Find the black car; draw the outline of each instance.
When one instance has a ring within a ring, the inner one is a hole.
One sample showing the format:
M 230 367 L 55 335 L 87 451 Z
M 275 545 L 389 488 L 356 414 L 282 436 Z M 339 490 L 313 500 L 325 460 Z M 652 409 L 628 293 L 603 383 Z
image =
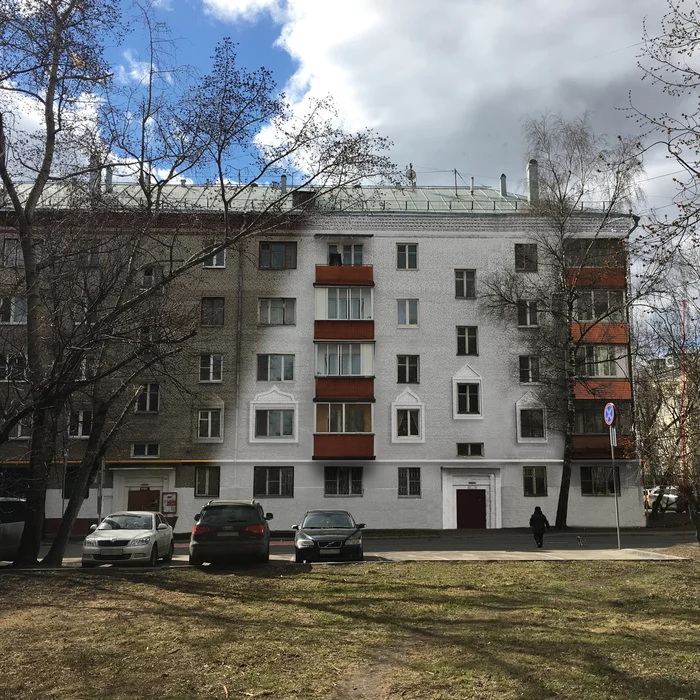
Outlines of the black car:
M 324 561 L 333 559 L 362 561 L 363 557 L 363 550 L 361 529 L 365 527 L 364 523 L 356 523 L 349 512 L 338 510 L 314 510 L 306 512 L 299 525 L 294 525 L 293 529 L 297 530 L 295 537 L 295 554 L 297 563 L 315 561 Z
M 191 565 L 200 566 L 205 562 L 218 563 L 242 557 L 250 558 L 260 562 L 269 562 L 270 533 L 267 521 L 274 517 L 271 513 L 265 514 L 261 505 L 255 501 L 243 501 L 211 500 L 194 517 L 196 524 L 192 531 L 189 547 L 189 561 Z

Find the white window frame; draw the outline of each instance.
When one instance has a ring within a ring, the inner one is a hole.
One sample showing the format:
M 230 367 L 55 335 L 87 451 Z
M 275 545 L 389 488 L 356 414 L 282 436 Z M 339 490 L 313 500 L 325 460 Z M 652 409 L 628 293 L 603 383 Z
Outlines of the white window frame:
M 292 326 L 296 325 L 296 298 L 268 297 L 260 297 L 258 300 L 258 324 L 262 326 Z M 283 319 L 282 323 L 270 323 L 270 314 L 273 301 L 282 301 L 282 311 Z M 287 319 L 292 314 L 293 320 L 289 323 Z
M 411 298 L 404 298 L 400 299 L 397 299 L 397 328 L 416 328 L 420 326 L 419 303 L 419 299 Z M 416 323 L 414 324 L 410 323 L 410 304 L 415 301 L 415 309 Z M 408 323 L 402 324 L 400 322 L 400 309 L 403 303 L 405 318 Z
M 292 394 L 281 390 L 275 385 L 268 390 L 256 395 L 250 403 L 249 432 L 249 443 L 265 443 L 274 444 L 297 443 L 299 432 L 298 424 L 299 418 L 298 403 Z M 262 436 L 258 437 L 255 434 L 256 422 L 256 414 L 257 410 L 293 410 L 293 435 L 276 437 Z
M 164 277 L 163 269 L 157 265 L 147 265 L 142 268 L 142 290 L 151 289 L 158 285 L 162 285 L 157 290 L 158 294 L 164 294 L 164 287 L 162 284 Z
M 457 443 L 457 458 L 473 459 L 477 459 L 485 457 L 485 447 L 483 442 L 466 442 L 464 443 Z M 459 444 L 470 445 L 480 445 L 481 449 L 480 453 L 476 454 L 471 454 L 471 447 L 469 450 L 470 454 L 459 454 Z
M 455 279 L 454 277 L 455 285 L 455 299 L 473 300 L 477 298 L 477 276 L 476 269 L 454 269 Z M 469 272 L 473 277 L 472 281 L 473 295 L 467 295 L 468 286 L 468 282 L 467 278 Z M 458 296 L 457 287 L 459 282 L 461 282 L 464 294 Z
M 220 497 L 221 485 L 221 467 L 212 465 L 195 465 L 195 472 L 194 498 L 216 498 Z M 219 487 L 216 493 L 211 490 L 210 481 L 211 470 L 218 470 L 218 479 Z M 204 469 L 204 489 L 205 493 L 198 493 L 199 476 L 202 472 Z
M 92 430 L 93 422 L 93 412 L 85 410 L 78 410 L 76 411 L 72 411 L 70 416 L 68 434 L 70 438 L 83 439 L 88 439 Z M 90 423 L 89 421 L 90 431 L 86 433 L 84 432 L 85 416 L 86 412 L 90 414 Z M 74 415 L 77 419 L 75 423 L 76 429 L 75 432 L 72 427 L 73 419 Z
M 422 471 L 420 467 L 398 467 L 397 472 L 398 481 L 397 490 L 397 496 L 402 499 L 406 498 L 419 499 L 422 497 Z M 405 475 L 406 493 L 401 493 L 402 471 Z M 411 493 L 411 483 L 415 484 L 417 480 L 418 492 L 416 493 Z M 414 475 L 417 471 L 418 479 L 411 479 L 412 473 L 413 471 Z
M 626 346 L 610 344 L 580 344 L 576 352 L 576 370 L 579 377 L 595 379 L 611 379 L 628 377 L 619 361 L 627 358 Z M 621 348 L 625 351 L 623 355 L 617 356 L 616 348 Z M 605 373 L 606 364 L 611 373 Z M 583 367 L 583 372 L 578 371 Z
M 539 356 L 529 355 L 520 355 L 518 358 L 518 375 L 519 383 L 524 384 L 539 384 L 541 379 L 541 369 Z M 533 360 L 536 361 L 537 368 L 536 375 L 536 379 L 532 379 L 534 375 L 533 370 Z M 523 359 L 527 359 L 527 369 L 523 370 L 522 361 Z M 522 377 L 524 371 L 527 371 L 528 378 L 524 381 Z
M 197 416 L 197 441 L 201 443 L 222 443 L 224 438 L 224 411 L 222 407 L 207 407 L 198 409 Z M 212 414 L 219 413 L 219 436 L 212 436 Z M 209 414 L 206 418 L 206 422 L 207 428 L 206 435 L 201 435 L 201 430 L 204 414 Z
M 370 402 L 360 401 L 354 402 L 332 401 L 320 401 L 314 404 L 314 434 L 321 435 L 374 435 L 374 404 Z M 347 405 L 351 405 L 355 406 L 360 405 L 369 407 L 370 415 L 370 431 L 355 432 L 345 431 L 346 420 L 345 411 Z M 341 419 L 343 430 L 339 431 L 330 431 L 330 405 L 337 406 L 342 406 L 342 417 Z M 329 406 L 328 426 L 329 430 L 320 432 L 317 430 L 318 410 L 320 406 Z
M 341 341 L 315 342 L 315 376 L 320 377 L 368 377 L 373 376 L 374 362 L 374 343 L 349 341 L 345 342 Z M 352 346 L 348 355 L 350 373 L 342 372 L 343 346 Z M 359 373 L 352 372 L 352 361 L 355 348 L 359 348 L 360 369 Z M 329 367 L 334 362 L 337 372 L 330 372 Z M 332 362 L 328 362 L 328 358 L 334 358 Z
M 260 382 L 271 382 L 290 383 L 294 381 L 295 355 L 288 353 L 258 353 L 256 356 L 256 380 Z M 278 379 L 270 379 L 271 357 L 277 357 L 281 358 L 280 364 L 281 370 L 281 377 Z M 267 357 L 267 378 L 261 380 L 258 375 L 259 365 L 261 357 Z M 291 362 L 292 375 L 291 379 L 286 379 L 285 377 L 287 365 L 288 362 Z
M 575 317 L 577 322 L 626 323 L 625 307 L 626 305 L 625 294 L 625 290 L 620 288 L 596 288 L 590 289 L 579 290 L 575 306 Z M 606 295 L 606 307 L 607 311 L 600 315 L 595 313 L 595 307 L 597 302 L 596 296 Z M 620 295 L 620 303 L 611 303 L 611 295 Z M 610 308 L 617 309 L 611 313 Z M 584 302 L 584 296 L 588 298 Z
M 542 444 L 548 441 L 547 413 L 544 405 L 532 394 L 527 394 L 516 403 L 516 437 L 518 443 L 526 444 L 530 443 L 537 444 Z M 538 410 L 542 411 L 543 423 L 543 437 L 522 437 L 522 431 L 521 412 L 524 410 Z
M 479 355 L 479 339 L 478 326 L 456 326 L 457 350 L 456 355 L 462 357 L 474 357 Z M 475 353 L 469 353 L 469 330 L 474 328 L 475 344 Z M 464 335 L 465 353 L 459 353 L 460 329 L 464 329 Z
M 392 443 L 425 443 L 425 406 L 418 395 L 408 387 L 395 399 L 391 406 L 392 424 Z M 419 435 L 415 436 L 399 436 L 398 432 L 399 426 L 399 417 L 398 413 L 403 410 L 415 410 L 419 411 Z
M 341 257 L 341 262 L 342 266 L 362 266 L 364 258 L 363 244 L 343 243 L 328 243 L 328 263 L 331 264 L 331 254 L 339 254 Z M 356 257 L 358 253 L 358 248 L 360 262 L 356 262 Z M 351 262 L 345 262 L 348 258 Z
M 453 416 L 453 420 L 480 420 L 484 418 L 483 409 L 483 404 L 484 400 L 482 378 L 467 364 L 462 367 L 452 378 Z M 459 413 L 459 391 L 458 386 L 462 384 L 474 384 L 478 385 L 478 389 L 479 413 Z
M 226 268 L 226 248 L 221 250 L 205 259 L 202 265 L 204 269 L 222 269 Z M 219 244 L 211 244 L 209 248 L 214 248 Z
M 31 416 L 26 416 L 18 421 L 11 430 L 8 436 L 8 440 L 29 440 L 31 437 Z
M 540 311 L 538 307 L 538 302 L 535 300 L 527 300 L 523 299 L 518 302 L 517 309 L 517 316 L 518 314 L 517 322 L 519 328 L 536 328 L 540 325 L 539 321 Z M 525 309 L 526 321 L 524 324 L 520 322 L 520 310 L 523 305 Z M 533 314 L 536 322 L 533 323 Z
M 408 355 L 402 354 L 397 356 L 397 384 L 420 384 L 420 355 Z M 416 377 L 415 381 L 410 381 L 410 359 L 415 357 L 416 363 Z M 402 381 L 399 376 L 402 368 L 402 357 L 404 361 L 403 368 L 405 375 L 405 379 Z
M 159 443 L 135 442 L 137 443 L 131 443 L 131 457 L 135 459 L 158 459 L 160 456 L 160 447 Z M 135 449 L 137 445 L 142 445 L 144 448 L 144 455 L 139 455 L 135 454 Z M 154 446 L 155 444 L 156 450 L 156 454 L 147 454 L 148 448 Z
M 223 379 L 223 354 L 215 353 L 200 353 L 199 372 L 199 383 L 205 383 L 209 384 L 214 383 L 222 383 Z M 204 367 L 203 362 L 203 358 L 208 358 L 208 366 L 207 368 L 209 379 L 202 379 L 202 371 Z M 218 379 L 214 377 L 215 362 L 215 358 L 218 358 L 219 368 L 219 375 Z
M 418 253 L 418 243 L 396 243 L 396 269 L 404 271 L 411 270 L 419 270 Z M 409 248 L 415 248 L 415 266 L 411 267 L 410 264 L 410 253 Z M 405 257 L 405 266 L 401 267 L 399 263 L 400 261 L 401 248 L 404 248 L 403 253 Z
M 536 465 L 532 466 L 528 465 L 529 466 L 523 466 L 523 496 L 527 498 L 542 498 L 547 497 L 548 493 L 547 470 L 545 465 Z M 537 478 L 535 470 L 543 470 L 544 474 L 544 493 L 536 493 Z M 525 486 L 526 479 L 531 480 L 533 486 L 532 493 L 527 493 Z M 531 474 L 527 474 L 528 470 L 532 472 Z
M 253 467 L 253 498 L 294 498 L 294 490 L 295 486 L 294 479 L 294 466 L 281 465 L 279 466 L 273 465 L 269 466 L 263 465 L 257 465 Z M 256 490 L 256 474 L 260 470 L 264 470 L 265 478 L 265 494 Z M 291 470 L 291 493 L 282 493 L 285 481 L 282 470 Z M 279 481 L 270 480 L 270 472 L 273 468 L 279 470 Z M 279 483 L 279 493 L 270 493 L 270 483 Z
M 5 297 L 0 300 L 0 304 L 5 308 L 5 304 L 9 304 L 9 316 L 8 320 L 5 320 L 0 317 L 0 325 L 26 325 L 27 321 L 27 305 L 26 300 L 20 297 Z
M 368 287 L 327 287 L 326 292 L 327 299 L 325 320 L 357 321 L 362 320 L 372 320 L 372 289 Z M 336 309 L 335 315 L 331 315 L 331 301 L 335 302 Z M 345 309 L 345 315 L 341 312 Z
M 134 407 L 134 412 L 141 414 L 152 414 L 160 412 L 161 404 L 161 398 L 160 385 L 156 382 L 150 382 L 142 385 L 142 391 L 139 395 Z M 154 392 L 157 408 L 152 408 L 151 405 Z M 145 408 L 140 408 L 143 396 L 145 396 Z M 155 386 L 155 390 L 151 389 Z

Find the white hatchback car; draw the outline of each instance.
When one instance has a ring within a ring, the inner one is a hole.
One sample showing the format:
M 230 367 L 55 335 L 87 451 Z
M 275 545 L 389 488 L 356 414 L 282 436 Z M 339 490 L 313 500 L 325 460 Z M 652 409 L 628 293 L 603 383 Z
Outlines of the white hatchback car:
M 100 524 L 91 526 L 92 533 L 84 539 L 82 551 L 82 567 L 86 568 L 98 566 L 103 563 L 120 564 L 134 564 L 154 567 L 158 559 L 162 558 L 164 562 L 171 562 L 174 553 L 173 530 L 162 514 L 145 511 L 126 511 L 112 514 L 105 517 Z

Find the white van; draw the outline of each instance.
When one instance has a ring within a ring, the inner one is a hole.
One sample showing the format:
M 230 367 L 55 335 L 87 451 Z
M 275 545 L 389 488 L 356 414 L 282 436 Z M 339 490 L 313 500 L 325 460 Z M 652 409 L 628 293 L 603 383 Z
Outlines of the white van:
M 0 560 L 13 560 L 18 549 L 23 532 L 26 508 L 26 504 L 24 499 L 16 498 L 0 498 Z

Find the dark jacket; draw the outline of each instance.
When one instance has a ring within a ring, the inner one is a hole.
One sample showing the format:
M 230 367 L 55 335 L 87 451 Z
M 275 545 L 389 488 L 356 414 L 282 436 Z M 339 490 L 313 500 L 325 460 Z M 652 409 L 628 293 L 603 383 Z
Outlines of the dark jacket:
M 530 526 L 534 534 L 544 534 L 545 530 L 550 528 L 549 522 L 543 513 L 538 509 L 533 514 L 530 519 Z

